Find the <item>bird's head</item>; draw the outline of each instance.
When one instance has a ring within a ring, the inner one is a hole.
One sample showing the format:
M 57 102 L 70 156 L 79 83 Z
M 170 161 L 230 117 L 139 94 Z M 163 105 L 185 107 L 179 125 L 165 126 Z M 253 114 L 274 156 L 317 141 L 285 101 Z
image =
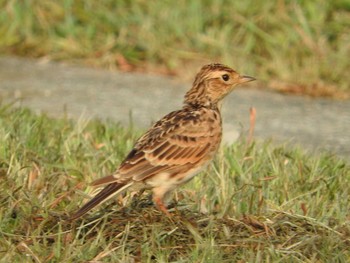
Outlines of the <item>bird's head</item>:
M 200 105 L 206 106 L 215 105 L 234 89 L 237 85 L 255 80 L 255 78 L 247 76 L 243 76 L 237 73 L 236 71 L 229 67 L 218 63 L 214 63 L 203 66 L 196 76 L 191 89 L 186 93 L 185 98 L 185 104 L 189 104 Z

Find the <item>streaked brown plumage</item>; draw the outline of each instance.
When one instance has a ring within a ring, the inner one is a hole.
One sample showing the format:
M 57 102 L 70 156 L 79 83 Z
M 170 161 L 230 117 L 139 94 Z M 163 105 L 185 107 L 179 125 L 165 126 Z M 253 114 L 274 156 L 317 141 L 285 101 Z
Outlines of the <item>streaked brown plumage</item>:
M 153 200 L 160 210 L 169 215 L 164 202 L 165 197 L 178 186 L 184 184 L 200 171 L 212 160 L 220 145 L 222 134 L 222 125 L 221 116 L 218 106 L 219 101 L 232 91 L 236 85 L 254 80 L 254 78 L 240 75 L 232 69 L 221 64 L 210 64 L 202 67 L 195 79 L 192 88 L 186 93 L 183 108 L 170 113 L 154 124 L 136 143 L 131 151 L 114 174 L 97 180 L 91 184 L 95 186 L 107 185 L 101 191 L 74 214 L 69 219 L 73 220 L 80 217 L 109 197 L 124 191 L 131 186 L 139 189 L 146 188 L 153 189 Z

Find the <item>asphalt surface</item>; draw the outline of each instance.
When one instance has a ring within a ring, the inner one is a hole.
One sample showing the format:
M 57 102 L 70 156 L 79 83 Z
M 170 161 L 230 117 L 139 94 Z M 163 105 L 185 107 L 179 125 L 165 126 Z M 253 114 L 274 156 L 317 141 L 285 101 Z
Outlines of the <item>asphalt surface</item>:
M 127 126 L 131 120 L 135 126 L 145 129 L 162 116 L 181 107 L 184 95 L 191 85 L 178 79 L 169 77 L 137 73 L 126 73 L 68 65 L 57 63 L 10 57 L 0 57 L 0 100 L 6 103 L 16 101 L 15 105 L 28 107 L 39 113 L 44 112 L 53 117 L 60 117 L 66 112 L 71 118 L 110 118 Z M 253 106 L 257 111 L 257 118 L 254 136 L 258 139 L 271 139 L 277 142 L 286 142 L 292 144 L 298 144 L 307 149 L 318 152 L 327 151 L 350 160 L 350 101 L 339 101 L 328 99 L 315 99 L 286 95 L 264 90 L 241 87 L 228 96 L 225 100 L 223 106 L 225 142 L 230 143 L 236 140 L 240 134 L 245 134 L 249 127 L 249 108 Z

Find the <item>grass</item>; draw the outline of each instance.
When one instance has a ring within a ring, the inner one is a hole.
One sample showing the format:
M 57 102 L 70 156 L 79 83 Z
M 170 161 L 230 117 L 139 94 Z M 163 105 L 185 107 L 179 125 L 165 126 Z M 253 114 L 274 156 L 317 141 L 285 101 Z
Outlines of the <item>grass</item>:
M 268 142 L 247 144 L 242 138 L 235 145 L 223 147 L 211 168 L 177 191 L 174 200 L 176 204 L 172 210 L 173 218 L 167 218 L 150 204 L 148 193 L 138 196 L 132 193 L 104 204 L 82 219 L 72 223 L 62 220 L 72 211 L 76 210 L 83 200 L 89 182 L 114 170 L 141 133 L 130 128 L 124 128 L 110 121 L 53 119 L 43 115 L 36 115 L 26 109 L 2 105 L 0 112 L 0 262 L 210 262 L 348 262 L 350 258 L 349 246 L 350 242 L 350 184 L 350 167 L 346 162 L 329 155 L 311 156 L 299 149 L 282 146 L 275 146 Z
M 63 1 L 47 0 L 43 1 L 19 0 L 0 1 L 0 53 L 34 57 L 43 57 L 54 60 L 76 61 L 96 66 L 124 70 L 144 69 L 175 73 L 183 76 L 191 72 L 200 65 L 209 61 L 219 61 L 231 65 L 240 71 L 255 76 L 259 79 L 266 82 L 268 86 L 281 91 L 321 96 L 349 97 L 350 91 L 350 77 L 347 71 L 350 66 L 350 5 L 348 0 L 290 1 L 259 1 L 255 0 L 243 1 L 226 0 L 188 1 L 112 1 L 77 1 L 67 0 Z

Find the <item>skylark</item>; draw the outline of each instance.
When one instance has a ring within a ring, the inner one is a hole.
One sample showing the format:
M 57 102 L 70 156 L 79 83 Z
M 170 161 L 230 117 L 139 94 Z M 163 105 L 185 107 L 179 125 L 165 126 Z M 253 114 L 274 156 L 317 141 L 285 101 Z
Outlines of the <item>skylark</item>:
M 203 66 L 196 76 L 191 89 L 186 93 L 182 109 L 170 113 L 154 124 L 144 135 L 139 138 L 130 152 L 114 174 L 104 177 L 93 182 L 92 185 L 98 187 L 105 186 L 100 192 L 71 216 L 70 220 L 77 219 L 102 202 L 113 195 L 121 193 L 130 187 L 138 189 L 153 189 L 153 201 L 160 210 L 169 215 L 164 201 L 175 188 L 187 182 L 207 166 L 213 158 L 219 147 L 222 136 L 222 122 L 218 103 L 238 85 L 255 80 L 255 78 L 247 76 L 242 76 L 229 67 L 217 63 Z

